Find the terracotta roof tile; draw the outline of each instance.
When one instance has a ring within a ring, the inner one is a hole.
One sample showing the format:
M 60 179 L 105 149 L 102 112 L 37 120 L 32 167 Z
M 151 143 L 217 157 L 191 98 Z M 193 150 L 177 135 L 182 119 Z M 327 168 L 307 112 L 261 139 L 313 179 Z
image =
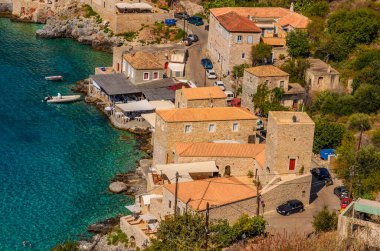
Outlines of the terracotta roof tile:
M 289 74 L 276 67 L 272 65 L 262 65 L 264 66 L 251 67 L 244 70 L 256 76 L 261 77 L 274 77 L 285 76 L 289 76 Z
M 261 29 L 258 27 L 251 21 L 246 17 L 244 17 L 234 12 L 228 12 L 228 13 L 221 15 L 220 15 L 216 17 L 221 25 L 228 31 L 232 32 L 253 33 L 261 33 Z
M 222 8 L 216 8 L 210 9 L 210 12 L 216 17 L 220 16 L 232 11 L 237 13 L 241 16 L 246 17 L 251 16 L 254 18 L 274 18 L 279 19 L 279 23 L 283 26 L 290 25 L 295 28 L 306 29 L 309 22 L 308 18 L 298 13 L 292 12 L 288 9 L 283 8 L 279 7 L 226 7 Z
M 285 38 L 275 37 L 263 37 L 262 39 L 263 43 L 274 46 L 285 46 L 286 44 L 286 40 Z
M 188 182 L 179 183 L 178 188 L 178 198 L 185 203 L 190 199 L 191 199 L 188 204 L 193 210 L 202 211 L 206 209 L 207 201 L 212 206 L 219 206 L 228 204 L 251 198 L 256 197 L 257 193 L 256 189 L 253 183 L 249 185 L 236 177 L 221 177 L 223 178 L 218 178 L 199 180 Z M 175 183 L 163 186 L 169 191 L 174 194 L 176 185 Z
M 226 98 L 226 96 L 224 92 L 218 87 L 216 86 L 212 86 L 214 87 L 209 87 L 189 88 L 184 88 L 180 90 L 187 99 L 190 100 L 208 99 L 213 98 L 215 99 Z
M 164 69 L 164 64 L 161 63 L 155 55 L 149 52 L 139 51 L 135 52 L 137 53 L 130 53 L 126 54 L 123 56 L 126 61 L 135 69 L 143 70 L 146 69 L 158 69 L 156 70 Z
M 202 142 L 200 143 L 176 143 L 175 148 L 176 154 L 182 157 L 188 157 L 192 156 L 197 157 L 226 157 L 249 158 L 254 158 L 262 152 L 265 152 L 265 144 L 250 144 L 228 143 L 210 143 Z
M 255 159 L 261 168 L 264 168 L 265 166 L 266 156 L 265 151 L 266 150 L 262 151 L 257 155 L 256 155 Z
M 240 120 L 254 120 L 258 118 L 245 108 L 233 107 L 214 107 L 212 108 L 185 108 L 165 110 L 160 110 L 156 111 L 156 114 L 161 117 L 164 121 L 169 122 L 184 122 L 207 121 L 217 121 Z

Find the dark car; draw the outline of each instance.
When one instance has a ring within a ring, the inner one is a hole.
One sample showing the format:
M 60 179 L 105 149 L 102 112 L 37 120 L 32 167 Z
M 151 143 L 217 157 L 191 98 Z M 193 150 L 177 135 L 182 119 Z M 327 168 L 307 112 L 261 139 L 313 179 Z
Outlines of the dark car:
M 183 43 L 187 46 L 193 45 L 192 44 L 192 40 L 187 37 L 184 37 L 182 40 Z
M 188 18 L 188 23 L 193 24 L 197 26 L 200 26 L 204 24 L 204 23 L 201 17 L 197 16 L 192 16 Z
M 177 12 L 179 13 L 174 13 L 174 17 L 180 19 L 185 19 L 187 20 L 190 16 L 185 12 Z
M 304 210 L 304 206 L 302 202 L 298 200 L 290 200 L 286 202 L 277 207 L 276 211 L 279 213 L 279 214 L 288 216 L 289 215 L 298 212 L 303 212 Z
M 195 42 L 199 41 L 199 39 L 197 35 L 195 34 L 190 34 L 186 37 L 189 39 L 193 42 Z
M 340 199 L 344 197 L 348 197 L 348 192 L 344 186 L 337 186 L 339 187 L 335 187 L 334 190 L 334 194 L 340 198 Z
M 332 185 L 333 183 L 331 176 L 327 168 L 321 167 L 317 168 L 315 168 L 311 170 L 311 173 L 321 181 L 325 181 L 325 183 L 328 187 L 328 185 Z
M 206 58 L 203 58 L 201 61 L 201 63 L 205 70 L 206 69 L 212 69 L 213 67 L 213 65 L 210 59 Z

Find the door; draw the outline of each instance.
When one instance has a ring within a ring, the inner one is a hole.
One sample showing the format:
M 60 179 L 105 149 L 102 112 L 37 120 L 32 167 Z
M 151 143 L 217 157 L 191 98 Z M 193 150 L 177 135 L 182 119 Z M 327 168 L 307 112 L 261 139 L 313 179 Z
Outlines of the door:
M 289 164 L 289 171 L 294 171 L 295 169 L 295 164 L 296 160 L 294 159 L 290 159 Z

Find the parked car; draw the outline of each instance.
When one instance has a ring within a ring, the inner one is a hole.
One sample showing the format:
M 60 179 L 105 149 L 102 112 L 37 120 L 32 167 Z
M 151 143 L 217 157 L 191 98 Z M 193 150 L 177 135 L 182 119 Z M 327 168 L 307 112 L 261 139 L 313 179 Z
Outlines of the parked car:
M 231 100 L 230 105 L 233 107 L 241 107 L 241 99 L 239 98 L 233 98 L 235 99 Z
M 199 41 L 199 39 L 197 35 L 195 34 L 190 34 L 186 37 L 193 42 L 195 42 Z
M 276 211 L 280 214 L 283 215 L 289 216 L 291 214 L 298 212 L 303 212 L 304 210 L 304 206 L 302 202 L 298 200 L 290 200 L 286 202 L 277 207 Z
M 165 25 L 170 26 L 175 26 L 176 25 L 176 21 L 178 20 L 174 19 L 165 19 Z
M 234 98 L 234 93 L 231 91 L 224 91 L 225 94 L 227 98 L 227 102 L 229 102 L 233 100 Z
M 263 130 L 264 128 L 264 124 L 262 120 L 258 119 L 256 122 L 256 129 L 259 130 Z
M 192 16 L 188 18 L 188 22 L 191 24 L 193 24 L 197 26 L 200 26 L 204 24 L 204 23 L 201 17 L 197 16 Z
M 333 192 L 334 192 L 335 195 L 341 199 L 341 198 L 348 197 L 348 192 L 344 186 L 337 186 L 339 187 L 335 187 Z
M 223 82 L 221 81 L 215 81 L 214 84 L 214 86 L 218 86 L 220 88 L 224 91 L 225 91 L 225 86 Z
M 215 71 L 212 69 L 207 69 L 206 72 L 207 78 L 210 79 L 216 79 L 217 77 Z
M 174 13 L 174 17 L 178 19 L 183 19 L 187 20 L 190 16 L 185 12 L 176 12 L 178 13 Z
M 344 197 L 341 201 L 341 210 L 344 210 L 352 201 L 352 199 L 347 197 L 345 199 Z
M 186 37 L 182 39 L 182 42 L 187 46 L 193 45 L 192 44 L 192 40 L 187 37 Z
M 213 67 L 213 65 L 210 59 L 206 58 L 203 58 L 201 61 L 201 63 L 205 70 L 206 69 L 212 69 Z
M 333 183 L 331 176 L 327 168 L 321 167 L 317 168 L 313 168 L 311 171 L 311 173 L 321 181 L 325 181 L 326 186 L 332 185 Z

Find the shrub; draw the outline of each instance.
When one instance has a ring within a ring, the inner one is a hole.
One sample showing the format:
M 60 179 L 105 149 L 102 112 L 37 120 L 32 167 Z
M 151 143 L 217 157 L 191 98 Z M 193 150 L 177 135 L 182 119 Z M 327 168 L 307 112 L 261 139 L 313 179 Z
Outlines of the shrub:
M 247 175 L 249 178 L 253 178 L 253 171 L 251 170 L 250 169 L 247 173 Z
M 252 52 L 251 50 L 253 65 L 259 65 L 266 64 L 269 59 L 270 59 L 272 51 L 272 47 L 269 45 L 263 43 L 259 43 L 259 44 L 252 46 Z
M 117 228 L 116 231 L 112 232 L 108 235 L 107 240 L 108 245 L 117 245 L 119 242 L 124 244 L 125 247 L 127 247 L 128 243 L 128 238 L 126 234 L 119 228 Z
M 343 124 L 335 123 L 330 122 L 325 119 L 318 119 L 315 123 L 314 141 L 313 146 L 313 151 L 314 153 L 318 153 L 320 149 L 333 148 L 335 149 L 340 146 L 344 135 L 346 130 Z
M 280 54 L 279 57 L 280 60 L 284 60 L 285 59 L 285 55 L 284 54 Z
M 122 34 L 125 40 L 126 40 L 130 42 L 137 36 L 137 32 L 126 32 Z
M 314 228 L 317 233 L 323 232 L 327 232 L 332 231 L 337 229 L 337 224 L 338 218 L 335 212 L 330 212 L 326 206 L 317 214 L 317 215 L 313 217 L 313 221 L 312 224 Z
M 186 31 L 182 29 L 178 29 L 178 30 L 174 37 L 174 40 L 179 40 L 185 37 L 186 35 Z
M 287 35 L 286 40 L 286 44 L 288 48 L 289 55 L 296 58 L 301 57 L 308 57 L 310 53 L 310 47 L 308 35 L 306 32 L 302 31 L 292 31 Z
M 87 18 L 94 16 L 98 16 L 98 13 L 94 11 L 90 5 L 85 4 L 84 6 L 83 4 L 83 8 L 85 12 L 85 15 L 83 15 Z
M 50 250 L 54 251 L 79 251 L 78 246 L 76 242 L 70 240 L 63 243 L 61 243 L 57 245 Z
M 373 144 L 377 147 L 380 147 L 380 129 L 376 129 L 378 130 L 375 130 L 373 134 L 371 139 Z
M 365 131 L 370 129 L 371 127 L 371 121 L 369 115 L 360 113 L 356 114 L 354 114 L 349 117 L 349 121 L 348 122 L 349 128 L 355 130 L 359 130 L 363 129 Z

